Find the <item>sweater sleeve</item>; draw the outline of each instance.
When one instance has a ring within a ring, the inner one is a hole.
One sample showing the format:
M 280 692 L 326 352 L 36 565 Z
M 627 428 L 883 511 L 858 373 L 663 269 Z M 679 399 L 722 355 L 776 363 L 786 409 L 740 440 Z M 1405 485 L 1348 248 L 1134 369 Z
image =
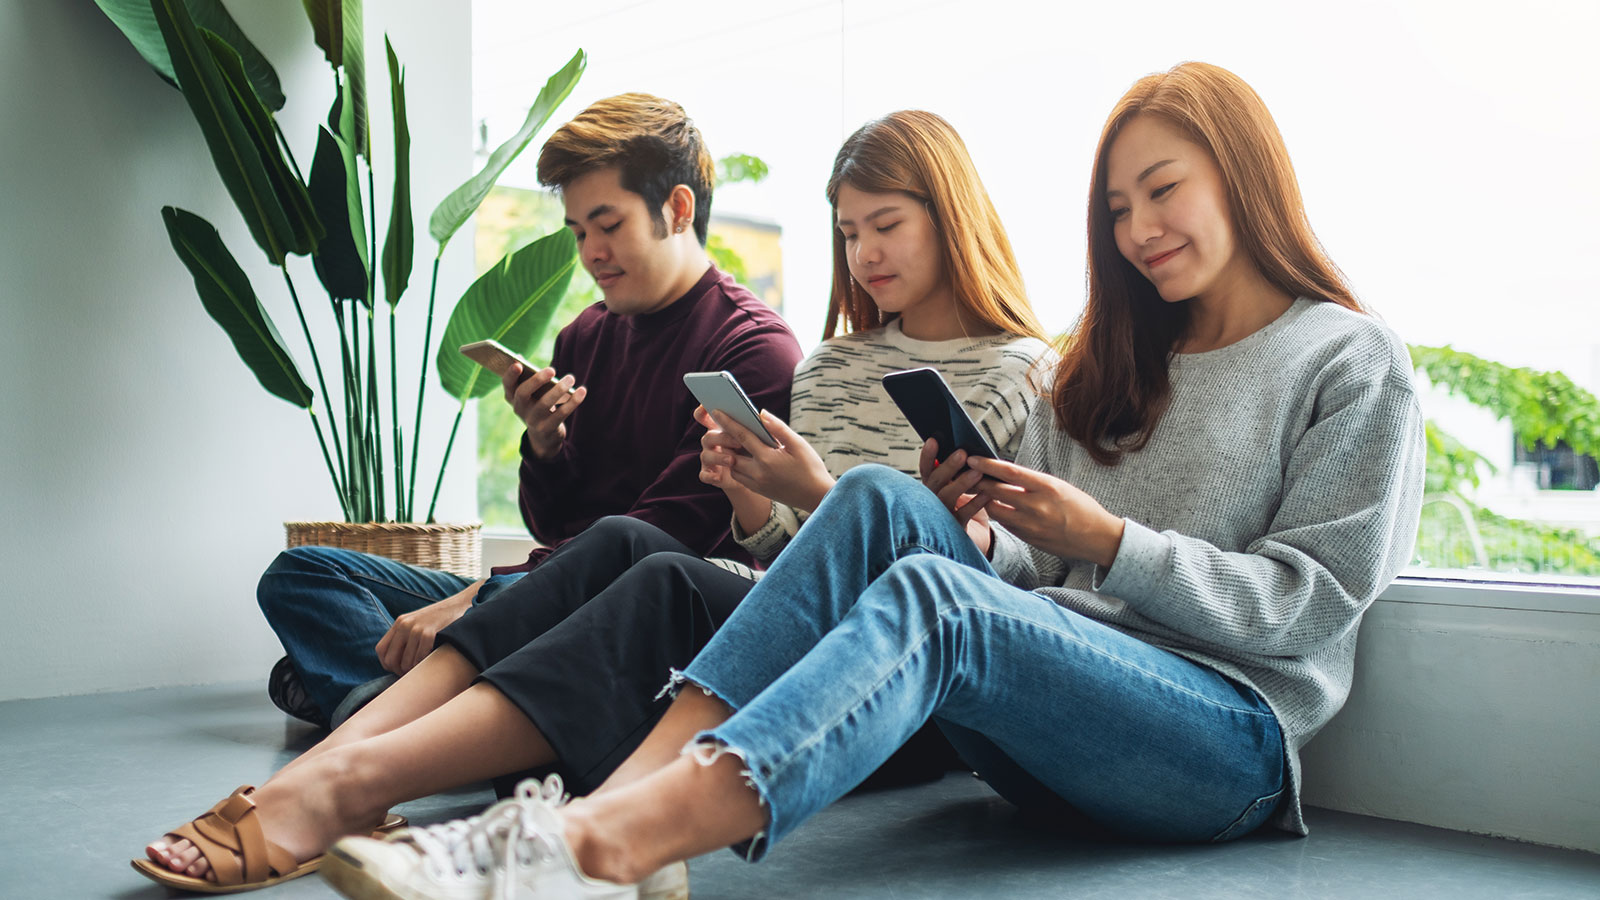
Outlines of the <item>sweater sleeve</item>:
M 734 516 L 731 528 L 735 541 L 763 565 L 769 565 L 793 537 L 808 516 L 806 512 L 772 500 L 768 520 L 754 532 L 746 535 Z
M 1095 572 L 1095 590 L 1119 598 L 1141 614 L 1185 634 L 1243 652 L 1276 656 L 1302 656 L 1343 637 L 1409 558 L 1420 512 L 1424 458 L 1423 421 L 1408 371 L 1390 358 L 1377 372 L 1336 374 L 1317 395 L 1311 422 L 1287 458 L 1281 500 L 1266 533 L 1239 552 L 1226 552 L 1207 542 L 1172 531 L 1157 532 L 1130 520 L 1111 568 Z

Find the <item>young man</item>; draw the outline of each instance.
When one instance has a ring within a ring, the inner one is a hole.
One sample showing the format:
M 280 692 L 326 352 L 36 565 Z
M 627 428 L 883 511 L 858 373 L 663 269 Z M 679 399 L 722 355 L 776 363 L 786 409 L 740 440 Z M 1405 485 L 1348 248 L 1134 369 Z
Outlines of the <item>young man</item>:
M 504 378 L 505 397 L 527 427 L 521 443 L 520 504 L 525 523 L 541 544 L 525 563 L 476 582 L 358 552 L 319 547 L 295 548 L 280 554 L 261 579 L 257 599 L 288 653 L 269 678 L 269 694 L 283 711 L 328 728 L 337 725 L 430 652 L 437 632 L 539 563 L 556 547 L 605 515 L 626 515 L 657 526 L 701 554 L 745 558 L 729 535 L 730 508 L 723 492 L 698 481 L 701 428 L 691 418 L 696 402 L 681 383 L 684 372 L 726 370 L 734 374 L 756 405 L 787 418 L 792 374 L 802 352 L 780 315 L 709 263 L 704 250 L 714 181 L 714 165 L 699 132 L 677 103 L 633 92 L 597 102 L 552 135 L 537 161 L 539 181 L 560 191 L 582 262 L 605 296 L 558 334 L 550 366 L 528 377 L 516 366 Z

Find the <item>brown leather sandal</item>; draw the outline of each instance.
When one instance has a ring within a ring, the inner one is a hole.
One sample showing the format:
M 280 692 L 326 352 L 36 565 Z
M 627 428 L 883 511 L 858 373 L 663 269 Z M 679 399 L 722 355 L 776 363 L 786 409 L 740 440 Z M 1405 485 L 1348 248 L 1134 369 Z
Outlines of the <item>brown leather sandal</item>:
M 130 862 L 138 872 L 165 886 L 184 891 L 215 894 L 235 893 L 267 887 L 316 871 L 324 860 L 322 854 L 297 864 L 289 852 L 264 838 L 251 795 L 255 787 L 242 786 L 203 815 L 168 833 L 192 842 L 208 860 L 216 881 L 175 872 L 149 859 L 134 859 Z M 378 836 L 406 825 L 405 817 L 390 813 L 373 835 Z

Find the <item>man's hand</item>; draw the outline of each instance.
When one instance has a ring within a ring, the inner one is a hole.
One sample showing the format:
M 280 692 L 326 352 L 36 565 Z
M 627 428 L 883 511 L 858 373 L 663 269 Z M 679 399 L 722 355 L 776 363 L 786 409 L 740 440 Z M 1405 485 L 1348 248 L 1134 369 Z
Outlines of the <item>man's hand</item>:
M 574 387 L 575 378 L 570 374 L 557 380 L 555 370 L 548 367 L 523 378 L 526 370 L 519 364 L 513 364 L 502 377 L 504 396 L 518 417 L 524 422 L 530 447 L 537 459 L 549 461 L 557 456 L 567 435 L 565 421 L 587 396 L 586 387 Z
M 404 675 L 432 651 L 437 633 L 452 623 L 463 614 L 487 579 L 480 579 L 457 594 L 396 618 L 394 622 L 375 648 L 379 660 L 384 669 L 398 675 Z

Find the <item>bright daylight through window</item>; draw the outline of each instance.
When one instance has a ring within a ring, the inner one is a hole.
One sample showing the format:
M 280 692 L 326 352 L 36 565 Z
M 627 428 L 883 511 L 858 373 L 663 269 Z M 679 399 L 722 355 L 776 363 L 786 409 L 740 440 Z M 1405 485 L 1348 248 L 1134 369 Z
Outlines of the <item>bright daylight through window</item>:
M 981 5 L 934 0 L 782 0 L 756 5 L 720 0 L 607 0 L 571 7 L 474 0 L 474 115 L 482 154 L 514 133 L 542 79 L 582 46 L 590 55 L 589 70 L 545 132 L 596 99 L 629 90 L 645 90 L 683 103 L 724 165 L 711 224 L 713 257 L 785 314 L 806 349 L 819 339 L 829 286 L 829 209 L 822 191 L 839 141 L 866 120 L 899 108 L 927 108 L 949 119 L 965 138 L 1016 246 L 1033 304 L 1052 334 L 1068 330 L 1083 304 L 1084 189 L 1098 132 L 1113 101 L 1138 77 L 1190 58 L 1216 63 L 1241 74 L 1268 102 L 1294 158 L 1311 222 L 1362 298 L 1410 344 L 1428 426 L 1427 497 L 1410 575 L 1600 586 L 1600 306 L 1591 263 L 1600 239 L 1600 118 L 1593 101 L 1589 41 L 1600 29 L 1597 4 L 1535 0 L 1513 5 L 1410 0 L 1305 6 L 1267 2 L 1060 5 L 1004 0 Z M 480 265 L 561 225 L 560 205 L 535 185 L 532 166 L 543 133 L 503 178 L 477 219 Z M 515 500 L 519 424 L 495 395 L 479 405 L 480 508 L 488 526 L 525 534 Z M 557 325 L 597 298 L 591 279 L 578 274 Z

